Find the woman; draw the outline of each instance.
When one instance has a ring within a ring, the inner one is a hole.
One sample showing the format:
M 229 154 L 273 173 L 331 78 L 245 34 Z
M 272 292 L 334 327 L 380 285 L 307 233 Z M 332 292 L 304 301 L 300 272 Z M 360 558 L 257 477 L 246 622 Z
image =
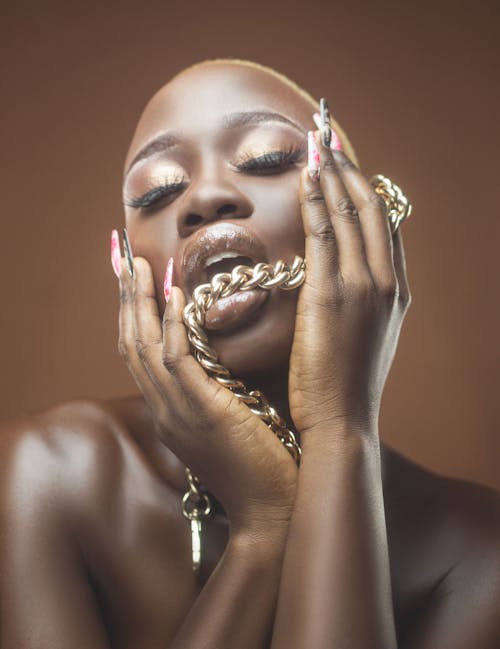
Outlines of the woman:
M 151 99 L 140 120 L 125 163 L 124 202 L 133 260 L 121 257 L 115 232 L 113 262 L 120 281 L 120 351 L 140 389 L 139 397 L 64 404 L 6 429 L 1 438 L 2 648 L 131 648 L 277 649 L 314 648 L 492 649 L 500 645 L 500 512 L 498 495 L 487 488 L 438 476 L 412 463 L 379 442 L 378 419 L 381 396 L 410 297 L 400 228 L 392 237 L 383 202 L 352 161 L 356 159 L 344 132 L 333 122 L 333 146 L 329 146 L 325 123 L 311 135 L 316 102 L 281 75 L 247 61 L 221 60 L 195 65 L 176 76 Z M 306 259 L 305 279 L 300 289 L 240 292 L 208 309 L 204 323 L 221 365 L 263 393 L 296 433 L 302 456 L 294 458 L 263 421 L 226 387 L 220 385 L 193 356 L 182 313 L 195 287 L 237 264 L 292 262 L 295 256 Z M 191 527 L 183 513 L 182 498 L 187 489 L 186 466 L 199 478 L 213 511 L 201 524 L 201 567 L 194 573 Z

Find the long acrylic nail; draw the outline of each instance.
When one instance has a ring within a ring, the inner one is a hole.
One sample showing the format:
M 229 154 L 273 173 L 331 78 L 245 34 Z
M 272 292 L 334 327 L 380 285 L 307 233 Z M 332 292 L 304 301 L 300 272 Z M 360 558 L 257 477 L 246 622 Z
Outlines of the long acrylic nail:
M 319 181 L 320 171 L 320 155 L 316 144 L 314 132 L 312 131 L 308 131 L 308 172 L 311 180 L 315 181 Z
M 343 151 L 343 146 L 341 141 L 337 133 L 334 129 L 331 129 L 331 139 L 330 148 L 333 150 Z
M 322 137 L 322 143 L 325 148 L 329 149 L 331 142 L 331 133 L 330 118 L 328 106 L 326 99 L 322 98 L 320 100 L 321 133 Z
M 134 275 L 133 254 L 130 242 L 126 228 L 123 228 L 124 251 L 125 253 L 126 266 L 130 276 L 131 276 L 133 279 Z
M 118 233 L 117 229 L 113 229 L 111 235 L 111 261 L 113 269 L 117 277 L 120 277 L 121 269 L 121 260 L 120 245 Z
M 171 296 L 172 288 L 173 263 L 173 258 L 171 256 L 167 264 L 165 276 L 164 281 L 164 293 L 166 304 L 167 304 Z
M 339 136 L 334 128 L 333 129 L 330 124 L 331 135 L 331 139 L 330 146 L 331 150 L 338 150 L 343 151 L 343 146 Z M 313 119 L 318 129 L 321 129 L 322 127 L 321 117 L 319 113 L 313 113 Z

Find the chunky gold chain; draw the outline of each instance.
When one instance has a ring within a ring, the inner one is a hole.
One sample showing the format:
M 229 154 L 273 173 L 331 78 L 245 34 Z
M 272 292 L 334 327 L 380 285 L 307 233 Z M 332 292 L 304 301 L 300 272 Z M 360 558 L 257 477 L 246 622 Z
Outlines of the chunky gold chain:
M 386 207 L 386 215 L 389 220 L 392 234 L 394 234 L 402 222 L 409 217 L 412 211 L 412 206 L 399 186 L 394 183 L 388 178 L 381 174 L 376 174 L 369 179 L 376 193 L 380 195 L 383 199 Z
M 207 335 L 203 329 L 206 311 L 219 299 L 231 296 L 238 291 L 247 291 L 257 288 L 268 290 L 278 287 L 283 290 L 292 290 L 298 288 L 305 280 L 305 260 L 296 255 L 291 266 L 280 260 L 273 265 L 265 263 L 259 263 L 253 268 L 241 265 L 235 267 L 231 273 L 220 273 L 215 275 L 209 283 L 202 284 L 194 290 L 192 301 L 185 306 L 183 317 L 195 357 L 209 375 L 222 385 L 233 392 L 255 414 L 261 418 L 282 443 L 298 465 L 300 463 L 301 449 L 295 433 L 287 426 L 285 421 L 268 401 L 264 394 L 258 390 L 248 390 L 243 381 L 232 377 L 228 369 L 219 363 L 217 353 L 209 345 Z M 189 487 L 183 498 L 183 515 L 191 521 L 193 571 L 198 572 L 201 560 L 201 520 L 209 515 L 211 510 L 211 502 L 208 493 L 202 490 L 199 480 L 186 466 L 186 471 Z
M 229 389 L 266 423 L 284 445 L 298 464 L 301 452 L 294 432 L 287 427 L 285 421 L 269 403 L 263 393 L 258 390 L 248 390 L 242 381 L 231 376 L 229 370 L 220 364 L 216 352 L 208 345 L 208 338 L 203 329 L 205 315 L 208 310 L 218 299 L 231 296 L 238 291 L 248 291 L 257 287 L 267 290 L 278 287 L 284 290 L 293 290 L 303 283 L 305 276 L 305 261 L 297 255 L 290 267 L 281 260 L 274 265 L 259 263 L 253 268 L 241 265 L 235 267 L 231 273 L 220 273 L 215 275 L 211 282 L 198 286 L 193 293 L 193 300 L 184 308 L 183 317 L 188 330 L 188 336 L 196 358 L 208 373 L 220 384 Z
M 211 377 L 230 390 L 249 407 L 251 411 L 261 418 L 283 444 L 298 465 L 300 463 L 301 449 L 295 433 L 286 426 L 286 422 L 269 403 L 263 393 L 258 390 L 248 390 L 242 381 L 231 376 L 229 370 L 220 364 L 216 352 L 210 347 L 207 336 L 203 329 L 206 313 L 218 299 L 231 296 L 238 291 L 245 291 L 257 288 L 268 290 L 278 287 L 284 290 L 292 290 L 299 287 L 305 279 L 305 260 L 296 255 L 291 267 L 280 260 L 274 265 L 259 263 L 253 268 L 241 265 L 235 267 L 231 273 L 220 273 L 215 275 L 210 282 L 198 286 L 193 293 L 193 300 L 184 308 L 183 317 L 195 357 Z M 191 521 L 193 570 L 198 573 L 201 560 L 201 520 L 209 515 L 211 511 L 210 496 L 201 486 L 198 478 L 186 466 L 186 471 L 189 487 L 183 498 L 183 514 Z M 412 208 L 401 188 L 380 173 L 369 179 L 374 189 L 384 200 L 392 234 L 395 234 L 399 226 L 411 214 Z

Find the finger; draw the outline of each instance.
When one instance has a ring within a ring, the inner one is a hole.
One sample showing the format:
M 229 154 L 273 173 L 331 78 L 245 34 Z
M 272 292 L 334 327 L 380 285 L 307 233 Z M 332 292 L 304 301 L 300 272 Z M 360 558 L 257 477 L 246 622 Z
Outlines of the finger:
M 396 278 L 393 260 L 393 248 L 390 224 L 386 214 L 386 207 L 383 199 L 375 190 L 359 169 L 355 166 L 343 152 L 335 151 L 333 155 L 345 186 L 357 207 L 364 244 L 366 258 L 372 277 L 379 288 L 393 290 Z
M 299 191 L 299 199 L 305 236 L 305 256 L 307 263 L 306 283 L 313 287 L 320 287 L 324 286 L 326 278 L 337 278 L 338 256 L 334 231 L 318 180 L 311 180 L 307 167 L 302 170 L 300 178 Z
M 399 298 L 402 303 L 404 308 L 408 308 L 411 302 L 411 293 L 407 276 L 406 260 L 402 233 L 401 228 L 400 226 L 393 237 L 393 254 L 395 270 L 399 288 Z
M 344 183 L 338 166 L 331 149 L 327 149 L 320 144 L 319 132 L 316 132 L 316 140 L 320 153 L 320 185 L 331 221 L 337 244 L 340 271 L 344 276 L 357 277 L 369 274 L 365 254 L 363 237 L 358 214 L 358 208 Z
M 184 296 L 180 288 L 172 287 L 163 318 L 163 362 L 167 368 L 181 395 L 178 407 L 180 417 L 184 416 L 187 420 L 183 430 L 195 431 L 196 435 L 172 435 L 170 445 L 172 449 L 181 460 L 188 463 L 201 477 L 206 469 L 199 459 L 207 456 L 218 444 L 228 452 L 239 452 L 249 441 L 249 430 L 261 431 L 263 437 L 259 442 L 262 453 L 272 457 L 274 453 L 283 453 L 282 444 L 266 428 L 242 401 L 230 390 L 213 379 L 191 353 L 189 340 L 183 318 L 183 311 L 186 304 Z M 189 452 L 190 460 L 186 453 L 186 448 Z
M 154 282 L 151 268 L 147 260 L 141 257 L 134 257 L 135 280 L 133 286 L 133 325 L 136 353 L 142 365 L 147 373 L 159 396 L 161 405 L 159 410 L 173 422 L 174 416 L 173 412 L 181 397 L 175 384 L 162 362 L 163 341 L 162 326 L 159 314 Z M 166 412 L 168 406 L 170 414 Z
M 122 259 L 121 270 L 119 278 L 120 290 L 119 333 L 119 339 L 118 346 L 120 355 L 125 362 L 136 384 L 143 394 L 149 406 L 152 408 L 158 409 L 161 403 L 160 397 L 145 368 L 138 355 L 135 341 L 133 295 L 133 280 L 126 269 L 124 259 Z
M 192 355 L 186 327 L 183 320 L 183 310 L 186 304 L 182 291 L 178 287 L 172 286 L 170 298 L 166 306 L 163 318 L 163 363 L 173 378 L 184 393 L 206 394 L 210 390 L 214 388 L 206 372 L 197 360 Z

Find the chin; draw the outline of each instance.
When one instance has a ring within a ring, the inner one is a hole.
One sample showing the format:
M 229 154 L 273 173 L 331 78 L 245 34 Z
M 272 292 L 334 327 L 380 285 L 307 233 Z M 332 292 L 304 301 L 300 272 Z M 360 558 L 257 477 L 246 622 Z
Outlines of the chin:
M 296 296 L 280 292 L 280 294 L 273 295 L 251 319 L 228 331 L 209 332 L 209 343 L 217 353 L 221 364 L 229 370 L 234 377 L 242 378 L 271 373 L 283 367 L 287 366 L 293 340 L 296 300 Z

